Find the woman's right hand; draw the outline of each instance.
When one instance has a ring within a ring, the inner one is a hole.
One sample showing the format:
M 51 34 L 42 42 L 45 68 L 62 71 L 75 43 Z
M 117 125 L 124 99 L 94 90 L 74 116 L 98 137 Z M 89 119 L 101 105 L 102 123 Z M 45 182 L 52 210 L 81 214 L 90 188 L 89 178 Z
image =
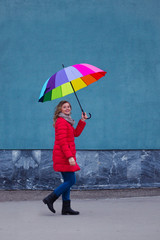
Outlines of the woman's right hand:
M 86 112 L 84 113 L 83 111 L 82 114 L 81 120 L 84 121 L 88 118 Z
M 69 163 L 71 166 L 75 166 L 76 164 L 75 159 L 72 157 L 69 158 Z

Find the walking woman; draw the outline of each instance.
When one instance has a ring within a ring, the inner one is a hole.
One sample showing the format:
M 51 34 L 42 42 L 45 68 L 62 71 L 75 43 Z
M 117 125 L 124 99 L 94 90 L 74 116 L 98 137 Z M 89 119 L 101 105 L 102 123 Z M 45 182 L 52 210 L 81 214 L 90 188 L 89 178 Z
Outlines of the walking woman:
M 71 209 L 70 192 L 71 186 L 75 184 L 76 180 L 75 171 L 81 170 L 76 161 L 76 151 L 75 146 L 74 137 L 78 137 L 82 132 L 86 124 L 85 120 L 87 119 L 87 115 L 83 113 L 81 119 L 78 123 L 77 127 L 75 129 L 73 126 L 75 122 L 71 117 L 71 104 L 66 101 L 61 101 L 57 106 L 54 115 L 54 121 L 53 125 L 55 128 L 55 141 L 53 151 L 53 167 L 56 172 L 61 172 L 64 182 L 59 186 L 49 195 L 42 200 L 54 214 L 55 210 L 52 204 L 60 197 L 58 196 L 62 195 L 62 215 L 77 215 L 80 213 Z

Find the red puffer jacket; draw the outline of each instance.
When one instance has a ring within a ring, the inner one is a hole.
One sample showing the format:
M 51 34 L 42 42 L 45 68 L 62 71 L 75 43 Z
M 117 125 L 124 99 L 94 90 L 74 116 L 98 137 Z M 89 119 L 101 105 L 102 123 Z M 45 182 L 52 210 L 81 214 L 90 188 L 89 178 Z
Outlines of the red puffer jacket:
M 76 165 L 75 166 L 71 166 L 69 163 L 68 159 L 71 157 L 73 157 L 76 161 L 76 151 L 75 146 L 74 137 L 78 137 L 82 132 L 86 124 L 85 122 L 81 120 L 79 121 L 77 126 L 75 130 L 72 125 L 64 119 L 60 117 L 60 118 L 57 119 L 55 126 L 55 140 L 53 152 L 53 167 L 55 171 L 62 172 L 74 172 L 80 170 L 80 168 L 76 162 Z

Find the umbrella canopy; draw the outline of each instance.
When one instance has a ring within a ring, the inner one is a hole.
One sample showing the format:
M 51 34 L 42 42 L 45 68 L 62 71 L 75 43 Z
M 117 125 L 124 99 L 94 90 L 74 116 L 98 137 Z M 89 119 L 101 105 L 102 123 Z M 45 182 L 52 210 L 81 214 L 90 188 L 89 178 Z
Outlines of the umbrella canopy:
M 43 87 L 40 94 L 39 101 L 40 102 L 50 101 L 67 95 L 77 91 L 85 87 L 98 80 L 102 77 L 105 76 L 106 72 L 92 65 L 84 63 L 80 64 L 73 65 L 65 68 L 64 68 L 56 73 L 47 80 L 43 86 Z

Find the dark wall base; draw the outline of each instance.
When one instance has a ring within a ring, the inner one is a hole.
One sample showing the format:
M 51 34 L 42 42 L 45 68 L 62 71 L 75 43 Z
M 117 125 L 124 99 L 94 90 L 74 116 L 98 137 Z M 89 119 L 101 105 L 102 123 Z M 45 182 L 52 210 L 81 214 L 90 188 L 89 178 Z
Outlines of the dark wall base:
M 156 187 L 160 187 L 160 150 L 133 150 L 127 151 L 121 150 L 107 151 L 85 151 L 81 150 L 77 152 L 77 161 L 82 170 L 76 173 L 77 178 L 77 182 L 72 189 L 118 189 L 133 188 Z M 61 174 L 53 171 L 52 156 L 52 150 L 0 150 L 0 189 L 3 190 L 27 189 L 40 190 L 46 190 L 53 189 L 61 183 Z

